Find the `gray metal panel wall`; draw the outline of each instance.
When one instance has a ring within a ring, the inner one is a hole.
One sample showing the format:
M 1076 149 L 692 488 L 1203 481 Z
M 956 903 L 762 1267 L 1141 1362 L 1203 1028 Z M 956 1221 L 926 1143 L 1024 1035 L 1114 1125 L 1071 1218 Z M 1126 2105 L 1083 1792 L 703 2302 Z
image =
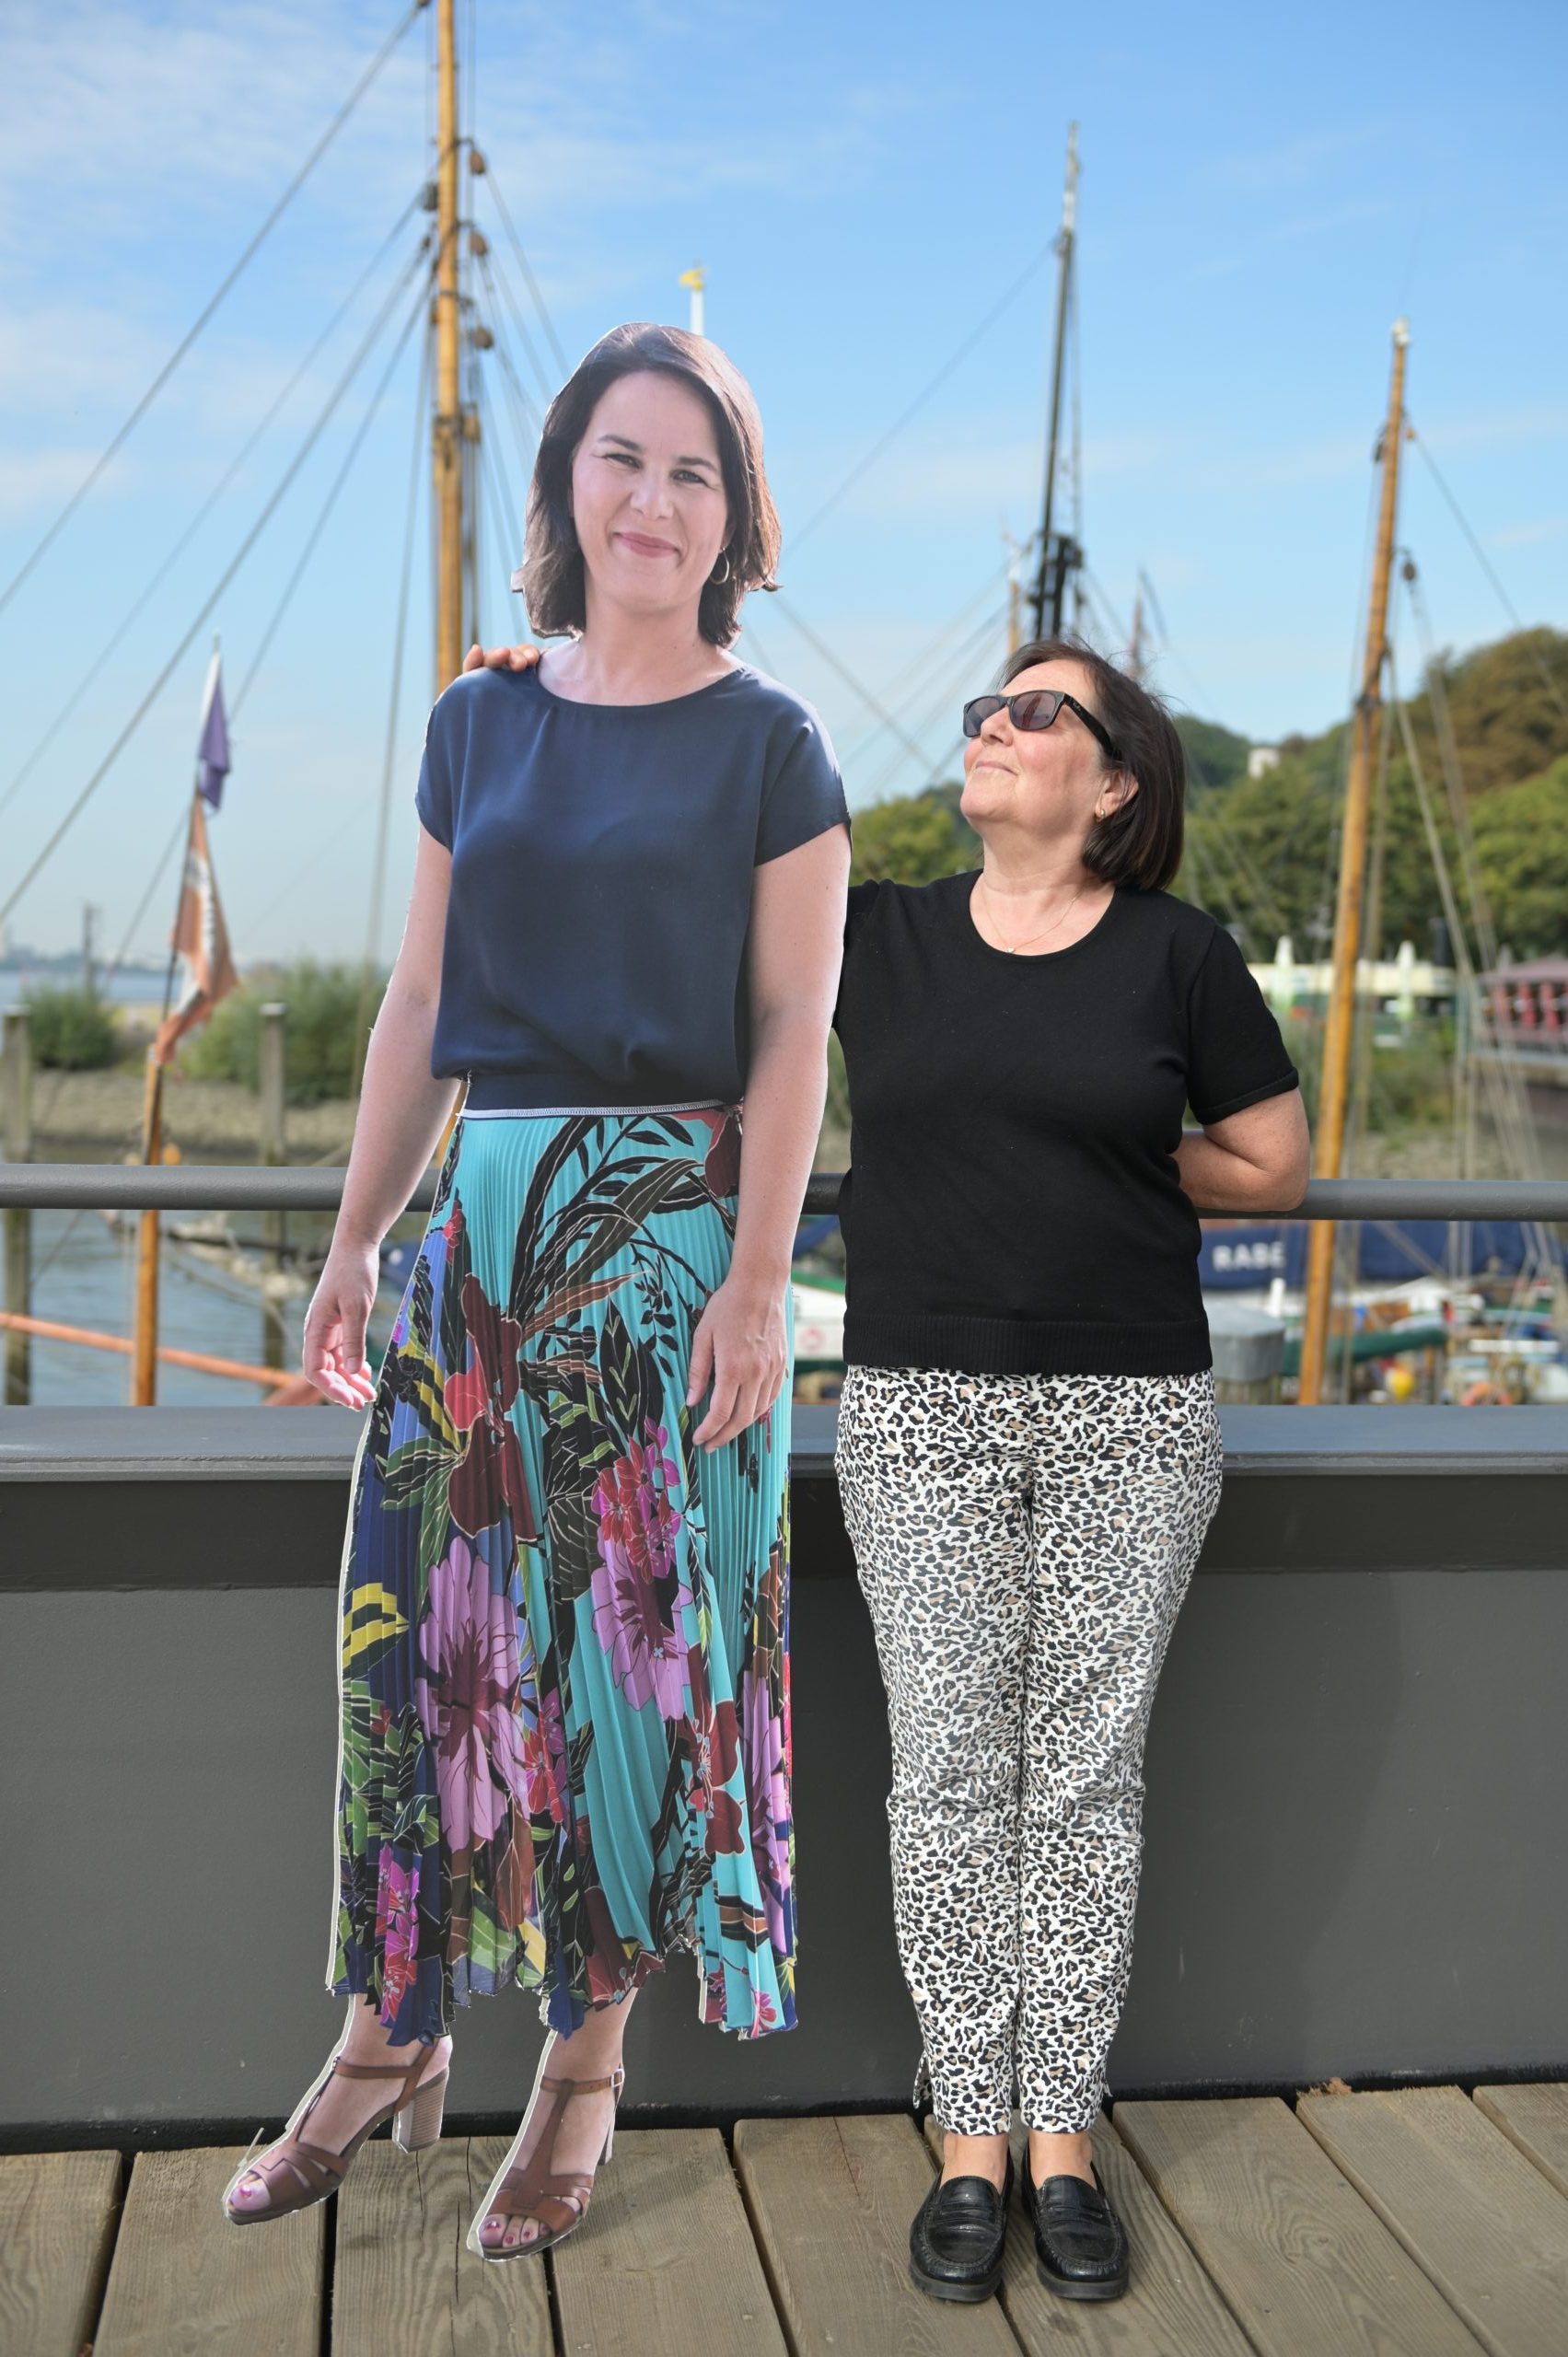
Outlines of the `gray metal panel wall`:
M 1147 1758 L 1146 1858 L 1131 2000 L 1111 2062 L 1117 2090 L 1562 2070 L 1568 2060 L 1562 1995 L 1568 1951 L 1568 1720 L 1560 1697 L 1568 1635 L 1564 1420 L 1520 1410 L 1433 1425 L 1419 1412 L 1227 1411 L 1227 1492 L 1167 1666 Z M 332 1876 L 333 1587 L 345 1492 L 321 1419 L 250 1413 L 260 1464 L 150 1411 L 122 1450 L 70 1457 L 67 1437 L 25 1410 L 0 1416 L 0 1755 L 8 1840 L 1 1981 L 12 2030 L 0 2075 L 0 2133 L 250 2125 L 283 2114 L 326 2049 L 339 2016 L 322 1990 Z M 794 1676 L 801 1943 L 799 2029 L 752 2045 L 699 2031 L 692 1964 L 679 1956 L 640 2001 L 627 2040 L 633 2105 L 717 2112 L 904 2101 L 917 2045 L 893 1944 L 883 1804 L 889 1773 L 880 1682 L 816 1426 L 797 1459 Z M 459 2018 L 454 2102 L 460 2118 L 517 2109 L 540 2038 L 534 2001 L 505 1994 Z M 313 1477 L 296 1460 L 308 1446 L 325 1457 Z

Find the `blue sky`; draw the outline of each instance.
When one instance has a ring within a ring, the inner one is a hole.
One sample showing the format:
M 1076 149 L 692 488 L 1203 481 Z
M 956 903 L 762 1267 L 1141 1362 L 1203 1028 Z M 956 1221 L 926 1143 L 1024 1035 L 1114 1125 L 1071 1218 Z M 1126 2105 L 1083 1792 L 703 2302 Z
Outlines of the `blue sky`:
M 1344 709 L 1364 590 L 1372 443 L 1386 397 L 1390 321 L 1411 315 L 1410 412 L 1526 621 L 1568 625 L 1568 335 L 1562 296 L 1568 191 L 1560 135 L 1568 16 L 1550 0 L 1504 0 L 1485 23 L 1449 2 L 1315 9 L 985 6 L 604 1 L 592 14 L 478 0 L 474 124 L 572 357 L 620 318 L 685 318 L 677 274 L 699 258 L 709 272 L 708 324 L 756 386 L 785 535 L 783 608 L 754 599 L 761 661 L 818 702 L 842 751 L 853 802 L 922 784 L 999 655 L 1005 528 L 1024 536 L 1037 517 L 1052 266 L 1047 261 L 916 417 L 792 556 L 788 541 L 1053 236 L 1067 121 L 1081 122 L 1081 337 L 1086 539 L 1104 607 L 1125 625 L 1140 566 L 1152 577 L 1170 635 L 1157 679 L 1179 702 L 1259 737 L 1326 725 Z M 7 581 L 215 288 L 400 13 L 398 0 L 11 0 L 0 27 L 0 581 Z M 222 629 L 231 693 L 245 676 L 354 432 L 364 447 L 235 726 L 235 771 L 213 842 L 238 954 L 357 956 L 363 941 L 415 415 L 416 342 L 366 424 L 383 343 L 168 686 L 12 920 L 16 937 L 63 947 L 95 901 L 108 947 L 121 943 L 186 795 L 211 626 Z M 110 747 L 253 521 L 413 247 L 408 227 L 136 623 L 101 663 L 97 656 L 384 239 L 427 170 L 425 22 L 419 24 L 101 483 L 0 620 L 1 794 L 84 676 L 82 704 L 0 818 L 0 880 L 17 877 Z M 1441 640 L 1462 648 L 1508 626 L 1415 450 L 1401 517 Z M 432 685 L 427 564 L 421 540 L 404 670 L 389 907 L 400 906 L 412 855 L 412 785 Z M 514 550 L 491 535 L 482 553 L 486 628 L 505 629 Z M 796 612 L 924 749 L 917 761 L 794 625 Z M 173 895 L 169 875 L 132 944 L 156 951 Z M 496 392 L 496 435 L 515 482 L 521 466 Z M 508 261 L 483 191 L 476 215 Z

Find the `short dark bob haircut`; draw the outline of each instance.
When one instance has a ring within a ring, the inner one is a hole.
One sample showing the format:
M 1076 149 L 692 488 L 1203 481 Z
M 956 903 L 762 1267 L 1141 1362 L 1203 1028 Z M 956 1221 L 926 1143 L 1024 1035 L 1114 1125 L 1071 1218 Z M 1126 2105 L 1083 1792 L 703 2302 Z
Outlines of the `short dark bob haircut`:
M 773 587 L 781 529 L 764 473 L 761 423 L 755 400 L 745 379 L 715 344 L 682 331 L 656 324 L 633 323 L 612 329 L 591 349 L 549 407 L 540 443 L 528 501 L 526 554 L 513 586 L 524 590 L 532 628 L 543 636 L 578 633 L 586 623 L 585 564 L 571 513 L 571 475 L 575 456 L 598 403 L 610 385 L 628 375 L 658 371 L 687 384 L 703 401 L 714 421 L 730 521 L 718 568 L 727 560 L 727 578 L 708 582 L 700 596 L 699 626 L 702 636 L 715 646 L 726 646 L 738 633 L 740 603 L 749 590 Z
M 1006 660 L 998 685 L 1004 690 L 1022 673 L 1042 664 L 1073 663 L 1088 675 L 1092 691 L 1086 701 L 1125 758 L 1119 763 L 1100 750 L 1101 767 L 1109 774 L 1123 769 L 1134 777 L 1139 790 L 1109 817 L 1093 824 L 1080 855 L 1090 872 L 1108 883 L 1144 890 L 1165 889 L 1177 876 L 1182 857 L 1187 776 L 1184 747 L 1164 703 L 1083 640 L 1070 636 L 1025 644 Z

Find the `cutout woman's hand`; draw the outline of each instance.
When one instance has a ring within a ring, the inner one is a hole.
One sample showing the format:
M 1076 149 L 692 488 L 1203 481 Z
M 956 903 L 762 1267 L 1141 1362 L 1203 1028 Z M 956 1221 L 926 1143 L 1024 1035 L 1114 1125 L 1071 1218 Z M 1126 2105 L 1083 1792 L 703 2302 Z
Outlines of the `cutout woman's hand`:
M 462 667 L 464 674 L 481 668 L 520 672 L 535 668 L 540 660 L 540 651 L 530 644 L 483 649 L 476 642 L 468 652 Z
M 711 1388 L 708 1410 L 693 1434 L 694 1441 L 710 1454 L 769 1414 L 783 1388 L 789 1366 L 784 1292 L 742 1284 L 731 1276 L 713 1293 L 693 1333 L 687 1406 L 692 1409 Z

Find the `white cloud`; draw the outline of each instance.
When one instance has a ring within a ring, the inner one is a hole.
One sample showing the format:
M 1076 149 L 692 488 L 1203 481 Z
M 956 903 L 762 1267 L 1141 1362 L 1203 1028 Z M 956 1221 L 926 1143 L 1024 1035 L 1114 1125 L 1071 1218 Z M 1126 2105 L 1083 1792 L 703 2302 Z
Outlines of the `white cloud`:
M 358 23 L 273 0 L 228 0 L 221 12 L 179 0 L 156 28 L 110 0 L 25 0 L 7 13 L 6 76 L 0 108 L 0 215 L 8 225 L 3 242 L 13 264 L 41 250 L 71 250 L 79 265 L 84 235 L 120 250 L 142 245 L 166 212 L 198 215 L 226 192 L 279 194 L 369 62 L 386 28 L 366 11 Z M 416 32 L 389 64 L 322 166 L 312 197 L 377 211 L 378 188 L 393 178 L 407 192 L 420 167 L 408 154 L 406 124 L 417 106 L 421 66 Z
M 164 218 L 254 195 L 258 224 L 368 64 L 389 25 L 382 10 L 289 0 L 226 0 L 223 8 L 174 0 L 156 28 L 115 0 L 22 0 L 8 11 L 6 73 L 0 107 L 0 255 L 19 270 L 43 252 L 80 254 L 84 234 L 120 252 L 142 245 Z M 809 123 L 768 131 L 750 119 L 671 130 L 652 119 L 645 52 L 639 43 L 553 9 L 511 10 L 505 28 L 522 56 L 487 55 L 482 24 L 476 129 L 526 238 L 542 217 L 558 238 L 587 215 L 760 187 L 810 198 L 874 168 L 877 138 L 924 104 L 897 82 L 831 89 Z M 415 190 L 429 163 L 424 131 L 424 31 L 416 24 L 339 135 L 299 203 L 383 226 Z M 679 15 L 659 28 L 678 54 L 681 38 L 709 39 L 706 20 Z M 744 13 L 727 9 L 723 18 L 743 37 Z
M 1547 542 L 1568 535 L 1568 516 L 1523 522 L 1498 528 L 1489 536 L 1493 545 L 1498 547 L 1521 546 Z
M 38 512 L 41 520 L 51 517 L 79 486 L 100 454 L 96 447 L 60 446 L 18 454 L 0 453 L 0 517 L 20 519 Z M 100 480 L 103 487 L 111 492 L 135 483 L 135 470 L 115 462 Z
M 1456 448 L 1487 448 L 1568 438 L 1568 406 L 1540 404 L 1515 409 L 1493 411 L 1421 427 L 1422 435 L 1437 454 Z
M 1226 189 L 1258 194 L 1316 184 L 1340 173 L 1347 155 L 1383 144 L 1390 127 L 1381 122 L 1370 122 L 1290 139 L 1268 147 L 1208 158 L 1199 178 Z

